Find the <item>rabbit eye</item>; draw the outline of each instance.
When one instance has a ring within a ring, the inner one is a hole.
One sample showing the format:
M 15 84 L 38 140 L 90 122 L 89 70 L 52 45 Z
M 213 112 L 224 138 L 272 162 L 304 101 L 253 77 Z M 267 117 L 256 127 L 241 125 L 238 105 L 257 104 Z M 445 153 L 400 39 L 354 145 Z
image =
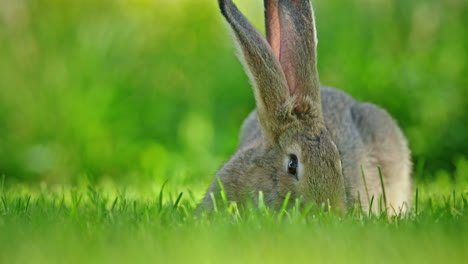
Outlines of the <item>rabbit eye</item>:
M 291 154 L 289 155 L 288 170 L 289 174 L 290 174 L 294 176 L 297 178 L 297 174 L 298 162 L 297 156 L 293 154 Z

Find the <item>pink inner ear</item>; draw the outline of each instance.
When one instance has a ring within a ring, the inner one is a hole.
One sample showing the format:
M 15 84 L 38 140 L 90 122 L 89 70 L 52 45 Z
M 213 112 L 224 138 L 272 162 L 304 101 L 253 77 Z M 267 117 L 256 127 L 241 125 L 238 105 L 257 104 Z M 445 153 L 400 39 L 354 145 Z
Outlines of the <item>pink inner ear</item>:
M 267 20 L 266 23 L 267 23 L 266 30 L 268 43 L 269 43 L 274 53 L 279 60 L 280 54 L 280 46 L 281 38 L 280 23 L 278 10 L 277 6 L 276 1 L 269 1 L 268 4 L 266 12 L 267 12 L 267 17 L 266 15 Z
M 294 48 L 294 42 L 293 35 L 287 33 L 294 29 L 285 28 L 289 23 L 281 23 L 280 19 L 277 5 L 276 1 L 268 1 L 266 9 L 267 15 L 266 27 L 267 39 L 275 55 L 279 61 L 281 65 L 287 81 L 289 91 L 291 95 L 295 93 L 296 87 L 296 83 L 294 66 L 290 63 L 294 60 L 293 56 Z M 286 32 L 283 34 L 281 33 Z

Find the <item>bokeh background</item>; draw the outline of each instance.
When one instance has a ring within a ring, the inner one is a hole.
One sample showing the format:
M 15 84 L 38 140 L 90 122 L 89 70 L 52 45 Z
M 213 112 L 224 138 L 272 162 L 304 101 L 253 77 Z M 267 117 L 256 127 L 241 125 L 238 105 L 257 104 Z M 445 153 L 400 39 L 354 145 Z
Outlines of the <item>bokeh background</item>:
M 134 183 L 173 181 L 188 186 L 207 186 L 216 171 L 236 148 L 240 124 L 254 106 L 251 88 L 240 64 L 234 54 L 234 48 L 227 27 L 219 13 L 216 0 L 0 0 L 0 173 L 10 181 L 35 184 L 40 182 L 74 184 L 80 181 Z M 441 177 L 454 182 L 468 171 L 468 0 L 314 0 L 319 40 L 319 71 L 322 84 L 340 88 L 358 99 L 375 103 L 387 109 L 400 124 L 408 138 L 413 155 L 415 178 L 422 181 Z M 235 0 L 239 7 L 258 29 L 263 32 L 263 3 L 259 0 Z

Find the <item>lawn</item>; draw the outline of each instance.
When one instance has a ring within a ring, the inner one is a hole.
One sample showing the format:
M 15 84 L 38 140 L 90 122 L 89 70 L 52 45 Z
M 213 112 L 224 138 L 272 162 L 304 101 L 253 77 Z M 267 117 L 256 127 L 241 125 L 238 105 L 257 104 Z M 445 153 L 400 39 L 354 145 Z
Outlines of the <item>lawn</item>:
M 250 263 L 458 263 L 464 263 L 468 257 L 468 191 L 459 188 L 444 192 L 438 186 L 424 185 L 415 192 L 413 208 L 406 216 L 389 217 L 383 212 L 379 215 L 352 209 L 345 215 L 327 212 L 322 208 L 301 207 L 293 200 L 284 210 L 272 211 L 260 204 L 239 210 L 233 203 L 226 206 L 221 202 L 216 212 L 209 214 L 198 214 L 195 210 L 200 195 L 189 191 L 175 192 L 177 188 L 168 182 L 166 186 L 147 186 L 146 191 L 110 186 L 97 188 L 89 186 L 71 188 L 63 187 L 30 189 L 16 185 L 2 188 L 0 211 L 0 263 Z

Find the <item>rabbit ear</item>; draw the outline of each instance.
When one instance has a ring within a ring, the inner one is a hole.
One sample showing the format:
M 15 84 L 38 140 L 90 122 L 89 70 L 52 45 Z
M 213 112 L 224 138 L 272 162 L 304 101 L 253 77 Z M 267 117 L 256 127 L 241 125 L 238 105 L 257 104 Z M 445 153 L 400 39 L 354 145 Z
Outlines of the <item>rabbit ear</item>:
M 242 60 L 251 80 L 254 90 L 259 118 L 260 123 L 266 136 L 271 136 L 278 130 L 281 123 L 279 115 L 281 106 L 290 98 L 287 87 L 287 82 L 280 64 L 265 38 L 256 30 L 236 7 L 231 0 L 218 0 L 221 11 L 224 16 L 232 28 L 243 56 Z
M 279 60 L 286 78 L 290 94 L 295 95 L 299 100 L 308 97 L 311 99 L 304 102 L 312 103 L 315 110 L 319 113 L 321 112 L 320 99 L 320 88 L 317 69 L 316 65 L 317 61 L 316 49 L 317 41 L 314 17 L 312 9 L 309 0 L 265 0 L 265 10 L 267 39 L 275 54 Z M 299 110 L 304 110 L 309 106 L 305 106 L 298 102 Z

